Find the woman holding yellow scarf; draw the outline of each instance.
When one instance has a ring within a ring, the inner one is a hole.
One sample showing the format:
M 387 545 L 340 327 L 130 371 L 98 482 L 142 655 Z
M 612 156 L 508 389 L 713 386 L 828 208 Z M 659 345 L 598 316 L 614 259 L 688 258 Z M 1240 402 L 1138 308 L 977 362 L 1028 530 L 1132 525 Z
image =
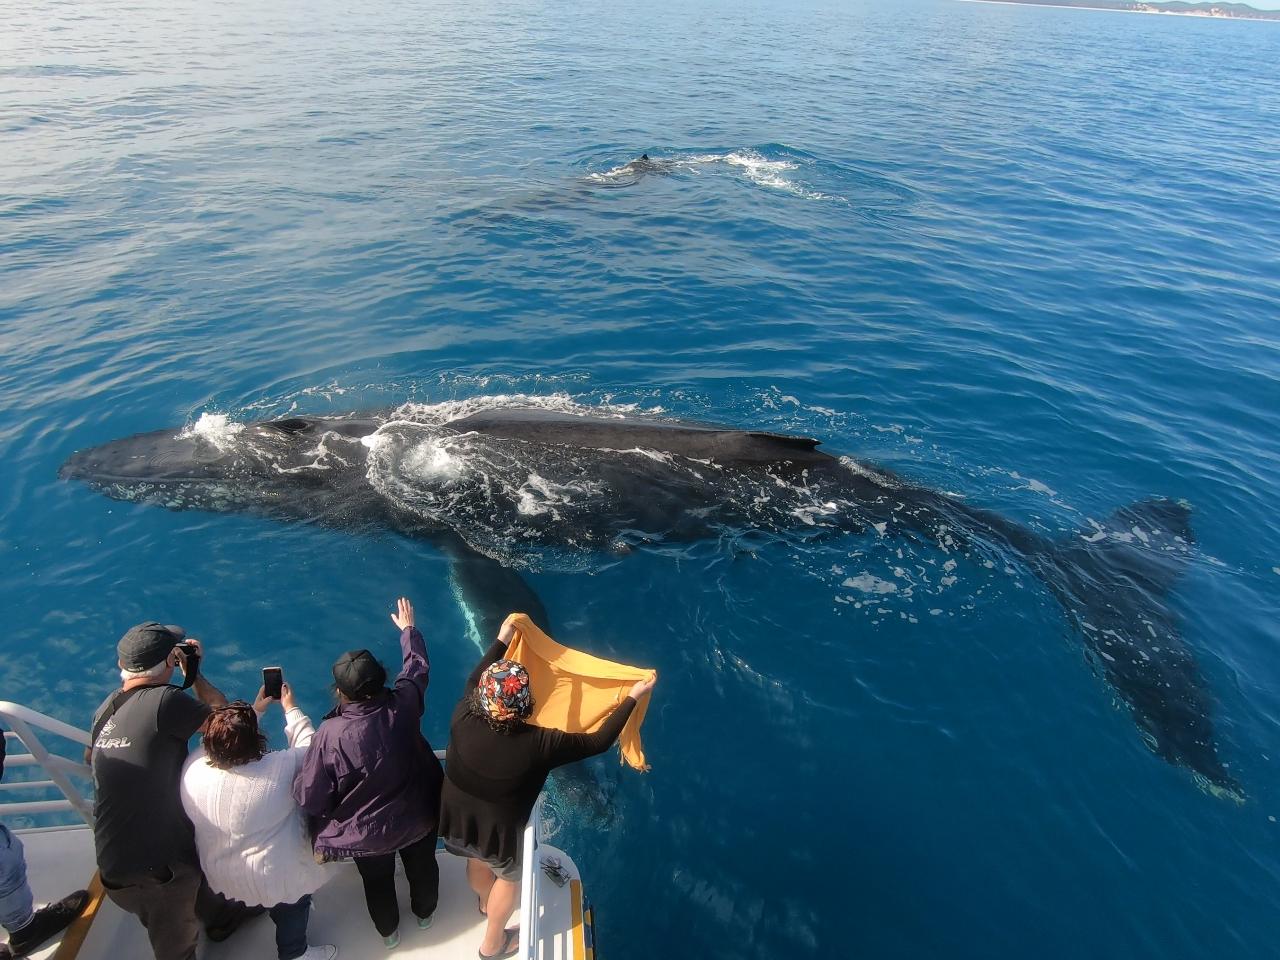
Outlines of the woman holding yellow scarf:
M 535 709 L 529 668 L 503 655 L 520 627 L 532 634 L 527 618 L 513 616 L 468 678 L 464 694 L 452 717 L 441 802 L 440 833 L 449 852 L 468 858 L 468 878 L 489 921 L 479 951 L 482 960 L 512 956 L 518 948 L 518 930 L 504 929 L 516 905 L 521 868 L 520 836 L 550 770 L 604 752 L 616 741 L 642 698 L 645 702 L 657 679 L 652 672 L 634 683 L 594 732 L 571 732 L 528 722 Z M 532 664 L 537 673 L 545 664 Z

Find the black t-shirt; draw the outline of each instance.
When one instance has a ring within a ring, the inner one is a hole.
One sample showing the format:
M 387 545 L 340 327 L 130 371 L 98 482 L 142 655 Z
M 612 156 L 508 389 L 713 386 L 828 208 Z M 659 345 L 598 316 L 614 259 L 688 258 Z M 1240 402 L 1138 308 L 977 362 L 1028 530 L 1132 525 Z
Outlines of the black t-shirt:
M 188 755 L 188 742 L 210 712 L 210 708 L 170 684 L 137 688 L 110 696 L 94 714 L 92 764 L 95 793 L 95 839 L 98 868 L 105 879 L 126 882 L 176 864 L 198 865 L 193 828 L 183 809 L 179 789 L 182 767 Z M 113 715 L 103 720 L 113 701 L 120 704 Z

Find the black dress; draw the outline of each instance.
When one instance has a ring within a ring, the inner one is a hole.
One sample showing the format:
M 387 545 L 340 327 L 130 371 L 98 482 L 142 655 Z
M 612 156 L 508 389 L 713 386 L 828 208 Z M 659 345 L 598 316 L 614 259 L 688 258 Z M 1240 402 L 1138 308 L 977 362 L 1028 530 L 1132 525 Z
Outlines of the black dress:
M 444 840 L 479 851 L 485 859 L 497 862 L 519 862 L 521 835 L 549 773 L 553 768 L 605 752 L 617 739 L 637 702 L 627 696 L 595 733 L 571 733 L 524 724 L 509 734 L 493 731 L 487 720 L 472 713 L 468 703 L 484 671 L 505 654 L 506 645 L 495 641 L 468 678 L 465 692 L 452 717 L 441 802 L 439 833 Z

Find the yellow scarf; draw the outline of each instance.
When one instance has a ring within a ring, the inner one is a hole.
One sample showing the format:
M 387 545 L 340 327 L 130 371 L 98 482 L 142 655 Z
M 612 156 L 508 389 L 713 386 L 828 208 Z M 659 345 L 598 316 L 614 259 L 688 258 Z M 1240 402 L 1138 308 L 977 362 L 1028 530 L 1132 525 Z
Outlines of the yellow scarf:
M 503 624 L 514 627 L 514 636 L 504 657 L 522 664 L 529 674 L 534 706 L 529 722 L 539 726 L 575 733 L 590 733 L 598 729 L 636 682 L 653 676 L 655 672 L 605 660 L 564 646 L 546 635 L 524 613 L 512 613 Z M 651 696 L 647 693 L 638 701 L 619 738 L 621 760 L 637 770 L 648 771 L 639 734 Z

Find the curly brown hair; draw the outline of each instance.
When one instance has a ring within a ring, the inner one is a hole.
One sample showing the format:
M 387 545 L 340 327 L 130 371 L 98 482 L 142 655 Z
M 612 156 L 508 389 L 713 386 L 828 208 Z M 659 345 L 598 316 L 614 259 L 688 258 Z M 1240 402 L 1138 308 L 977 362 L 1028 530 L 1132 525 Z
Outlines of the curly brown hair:
M 466 701 L 468 712 L 485 721 L 493 732 L 505 735 L 513 734 L 527 725 L 527 720 L 523 718 L 514 718 L 504 721 L 498 720 L 491 716 L 485 706 L 482 698 L 477 690 L 473 690 L 466 696 Z M 534 702 L 531 696 L 529 702 L 529 712 L 531 713 Z
M 256 713 L 252 706 L 242 701 L 236 701 L 214 709 L 202 724 L 203 744 L 210 765 L 220 769 L 228 769 L 260 759 L 267 753 L 268 740 L 259 730 Z

